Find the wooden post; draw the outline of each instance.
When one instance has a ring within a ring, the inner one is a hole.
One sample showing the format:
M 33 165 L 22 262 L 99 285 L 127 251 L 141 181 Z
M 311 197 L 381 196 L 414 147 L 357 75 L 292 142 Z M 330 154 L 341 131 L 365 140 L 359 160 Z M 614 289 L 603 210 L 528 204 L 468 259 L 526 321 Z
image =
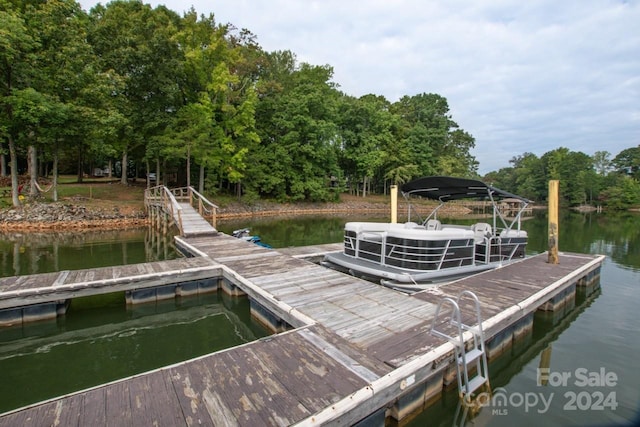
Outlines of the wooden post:
M 549 183 L 548 208 L 548 248 L 549 246 L 548 255 L 548 263 L 555 264 L 559 264 L 558 253 L 559 230 L 558 215 L 558 198 L 559 180 L 550 180 Z
M 398 190 L 397 185 L 391 185 L 390 189 L 391 201 L 391 223 L 397 223 L 397 200 Z

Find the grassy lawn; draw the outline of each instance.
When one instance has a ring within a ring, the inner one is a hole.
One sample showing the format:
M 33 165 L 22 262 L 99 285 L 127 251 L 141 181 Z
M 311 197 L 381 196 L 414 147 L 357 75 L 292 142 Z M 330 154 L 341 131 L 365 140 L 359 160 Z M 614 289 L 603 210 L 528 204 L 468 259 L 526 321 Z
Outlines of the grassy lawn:
M 58 188 L 58 202 L 79 203 L 89 208 L 111 209 L 116 207 L 122 211 L 144 210 L 144 198 L 145 182 L 141 181 L 135 185 L 125 186 L 116 181 L 105 178 L 99 178 L 85 179 L 84 183 L 78 184 L 76 176 L 59 176 Z M 11 194 L 5 194 L 4 189 L 10 191 L 10 187 L 0 187 L 2 192 L 1 207 L 11 207 Z M 52 192 L 48 184 L 40 185 L 45 191 L 43 195 L 45 201 L 52 202 Z

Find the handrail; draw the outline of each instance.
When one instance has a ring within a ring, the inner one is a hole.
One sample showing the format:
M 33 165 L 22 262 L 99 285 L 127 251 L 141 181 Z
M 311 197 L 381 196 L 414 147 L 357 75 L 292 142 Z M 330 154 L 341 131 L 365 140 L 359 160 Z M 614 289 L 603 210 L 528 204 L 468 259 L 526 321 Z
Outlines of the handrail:
M 162 185 L 145 189 L 145 198 L 144 202 L 146 207 L 148 208 L 151 200 L 161 201 L 162 207 L 170 214 L 172 218 L 177 219 L 177 224 L 181 234 L 183 233 L 182 212 L 182 208 L 177 201 L 173 193 L 166 187 Z
M 176 199 L 186 201 L 204 218 L 209 218 L 209 220 L 214 227 L 216 226 L 216 217 L 218 206 L 209 201 L 207 198 L 190 186 L 184 187 L 174 188 L 170 190 Z
M 178 225 L 181 234 L 184 232 L 182 222 L 182 209 L 177 201 L 188 202 L 203 218 L 208 219 L 213 226 L 216 227 L 216 217 L 218 206 L 213 203 L 200 193 L 190 186 L 169 189 L 162 185 L 158 186 L 149 188 L 145 190 L 145 206 L 148 206 L 150 200 L 162 200 L 162 206 L 173 218 L 177 217 Z
M 200 193 L 193 188 L 194 187 L 188 186 L 189 196 L 189 200 L 191 205 L 198 210 L 199 214 L 205 218 L 210 215 L 212 224 L 215 228 L 216 222 L 216 214 L 219 207 L 211 202 L 205 197 Z M 196 199 L 198 203 L 198 207 L 194 206 L 194 202 Z

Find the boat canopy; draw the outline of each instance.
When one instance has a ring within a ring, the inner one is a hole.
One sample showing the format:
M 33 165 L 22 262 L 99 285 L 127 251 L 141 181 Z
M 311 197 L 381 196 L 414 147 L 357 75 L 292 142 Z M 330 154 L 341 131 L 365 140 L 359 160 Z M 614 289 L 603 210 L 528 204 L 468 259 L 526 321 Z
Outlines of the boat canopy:
M 442 176 L 430 176 L 417 179 L 402 185 L 401 190 L 406 196 L 411 195 L 424 197 L 442 202 L 461 199 L 485 199 L 500 200 L 509 198 L 518 200 L 525 203 L 529 203 L 529 200 L 520 196 L 504 191 L 486 184 L 481 181 L 472 179 Z

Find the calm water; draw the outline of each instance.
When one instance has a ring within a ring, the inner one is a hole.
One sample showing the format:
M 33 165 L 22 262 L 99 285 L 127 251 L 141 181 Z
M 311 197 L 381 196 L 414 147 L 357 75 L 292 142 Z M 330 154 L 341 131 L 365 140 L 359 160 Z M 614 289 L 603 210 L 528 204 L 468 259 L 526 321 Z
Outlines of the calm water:
M 66 232 L 62 233 L 0 233 L 0 277 L 31 274 L 67 270 L 72 270 L 139 263 L 177 258 L 178 254 L 174 246 L 172 236 L 164 236 L 144 228 L 110 231 L 92 231 L 77 233 Z
M 476 414 L 458 413 L 457 390 L 445 394 L 443 399 L 423 412 L 410 425 L 414 427 L 428 425 L 445 426 L 470 425 L 509 426 L 626 425 L 639 421 L 640 395 L 640 329 L 637 324 L 640 307 L 640 214 L 580 214 L 566 211 L 560 214 L 560 251 L 565 251 L 607 255 L 601 274 L 601 289 L 590 297 L 577 296 L 575 308 L 564 315 L 538 315 L 535 320 L 533 336 L 515 346 L 509 353 L 490 364 L 491 385 L 507 398 L 507 404 L 497 401 L 484 407 Z M 279 247 L 342 241 L 343 222 L 352 218 L 308 218 L 282 220 L 260 219 L 223 224 L 220 228 L 229 233 L 233 228 L 248 227 L 266 243 Z M 543 212 L 523 222 L 523 228 L 529 232 L 529 253 L 541 253 L 547 250 L 547 219 Z M 537 375 L 542 353 L 545 349 L 551 354 L 550 373 L 555 383 L 537 387 Z M 451 222 L 468 223 L 472 221 L 457 220 Z
M 232 298 L 220 293 L 142 305 L 127 309 L 123 292 L 100 296 L 74 299 L 66 315 L 56 320 L 0 329 L 0 413 L 30 404 L 252 341 L 267 335 L 267 331 L 251 318 L 247 298 Z M 37 234 L 7 234 L 2 236 L 0 256 L 3 276 L 136 263 L 179 257 L 172 244 L 172 236 L 164 238 L 146 229 L 108 232 Z
M 640 371 L 637 356 L 640 352 L 640 333 L 635 325 L 640 299 L 640 215 L 580 214 L 564 212 L 560 220 L 560 251 L 606 254 L 601 277 L 601 289 L 590 297 L 578 296 L 574 309 L 562 315 L 536 317 L 533 335 L 490 365 L 492 387 L 507 396 L 507 404 L 484 407 L 476 416 L 456 417 L 458 402 L 456 391 L 445 394 L 443 399 L 418 416 L 410 425 L 498 425 L 623 425 L 637 419 L 637 410 L 640 406 Z M 0 412 L 32 402 L 245 342 L 265 333 L 249 317 L 246 300 L 212 296 L 210 300 L 188 302 L 188 306 L 167 305 L 144 307 L 139 311 L 126 311 L 116 294 L 111 301 L 77 300 L 66 317 L 52 324 L 35 325 L 0 334 Z M 383 218 L 310 216 L 288 219 L 261 218 L 222 222 L 218 227 L 226 233 L 245 226 L 275 248 L 341 241 L 344 222 L 356 220 L 387 220 Z M 11 254 L 2 254 L 4 272 L 26 274 L 31 266 L 39 266 L 46 259 L 57 259 L 57 269 L 79 268 L 80 261 L 67 259 L 97 252 L 100 258 L 125 259 L 129 262 L 141 262 L 169 251 L 170 244 L 152 243 L 153 237 L 139 239 L 142 248 L 138 260 L 129 261 L 135 250 L 132 241 L 110 240 L 103 236 L 110 249 L 65 249 L 59 244 L 56 256 L 41 248 L 47 246 L 25 242 L 9 246 Z M 546 218 L 541 214 L 522 223 L 530 237 L 529 251 L 533 253 L 546 251 Z M 550 368 L 554 380 L 564 376 L 566 381 L 537 387 L 536 375 L 544 349 L 551 354 Z M 98 239 L 89 246 L 106 244 Z M 55 386 L 43 384 L 49 377 Z

